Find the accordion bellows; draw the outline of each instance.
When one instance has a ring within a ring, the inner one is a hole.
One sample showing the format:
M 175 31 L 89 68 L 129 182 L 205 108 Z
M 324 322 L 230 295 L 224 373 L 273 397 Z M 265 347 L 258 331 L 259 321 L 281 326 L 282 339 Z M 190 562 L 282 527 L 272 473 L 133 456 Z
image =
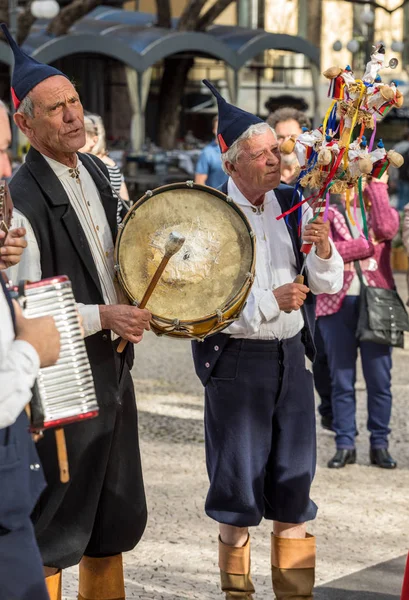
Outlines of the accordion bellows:
M 53 316 L 61 336 L 61 344 L 60 357 L 55 365 L 40 369 L 33 393 L 31 405 L 31 427 L 33 431 L 55 427 L 61 427 L 71 423 L 98 416 L 98 406 L 92 373 L 80 325 L 71 283 L 66 275 L 32 283 L 27 283 L 14 289 L 22 306 L 25 318 L 31 318 L 45 316 Z

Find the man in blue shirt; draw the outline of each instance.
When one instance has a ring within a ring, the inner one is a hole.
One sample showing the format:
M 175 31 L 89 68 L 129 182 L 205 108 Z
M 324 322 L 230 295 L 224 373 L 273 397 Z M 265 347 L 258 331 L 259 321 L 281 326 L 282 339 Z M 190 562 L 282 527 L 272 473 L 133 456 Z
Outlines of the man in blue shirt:
M 195 183 L 209 186 L 214 188 L 218 188 L 226 181 L 228 177 L 222 169 L 221 152 L 216 138 L 218 123 L 218 118 L 216 115 L 212 121 L 213 129 L 212 129 L 215 139 L 204 148 L 200 156 L 196 167 L 195 176 Z

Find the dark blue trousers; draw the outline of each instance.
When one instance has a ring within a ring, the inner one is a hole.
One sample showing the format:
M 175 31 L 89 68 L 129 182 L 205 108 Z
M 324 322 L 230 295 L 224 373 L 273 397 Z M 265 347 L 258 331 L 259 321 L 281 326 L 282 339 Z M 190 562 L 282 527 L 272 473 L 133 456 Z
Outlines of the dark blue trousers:
M 332 391 L 331 382 L 331 375 L 325 348 L 324 342 L 318 324 L 315 329 L 314 337 L 314 341 L 316 349 L 316 357 L 313 366 L 314 383 L 316 391 L 320 397 L 321 403 L 318 407 L 319 414 L 323 417 L 328 417 L 332 418 L 332 400 L 331 395 Z M 320 321 L 318 317 L 317 322 Z
M 338 449 L 352 449 L 355 445 L 355 435 L 356 427 L 355 422 L 356 404 L 355 389 L 357 354 L 360 349 L 363 372 L 367 389 L 367 402 L 368 416 L 367 427 L 370 432 L 370 443 L 372 448 L 387 448 L 392 401 L 391 388 L 391 371 L 392 365 L 391 350 L 389 346 L 368 342 L 358 343 L 356 336 L 360 298 L 356 296 L 346 296 L 340 310 L 335 314 L 319 318 L 318 325 L 324 341 L 331 373 L 332 389 L 333 427 L 336 434 L 336 444 Z
M 24 411 L 12 426 L 0 430 L 0 600 L 49 600 L 44 580 L 43 566 L 30 517 L 35 503 L 45 484 L 43 474 L 35 447 L 28 429 L 29 423 Z
M 28 516 L 26 522 L 19 529 L 0 532 L 0 600 L 50 600 L 46 588 L 41 557 L 35 537 L 33 526 Z
M 299 336 L 280 342 L 276 341 L 238 340 L 230 339 L 217 362 L 205 391 L 205 419 L 206 457 L 210 486 L 206 502 L 206 513 L 218 522 L 240 527 L 257 526 L 263 517 L 281 522 L 302 523 L 315 518 L 317 507 L 310 498 L 310 488 L 315 471 L 316 459 L 315 416 L 312 374 L 305 367 L 305 349 Z

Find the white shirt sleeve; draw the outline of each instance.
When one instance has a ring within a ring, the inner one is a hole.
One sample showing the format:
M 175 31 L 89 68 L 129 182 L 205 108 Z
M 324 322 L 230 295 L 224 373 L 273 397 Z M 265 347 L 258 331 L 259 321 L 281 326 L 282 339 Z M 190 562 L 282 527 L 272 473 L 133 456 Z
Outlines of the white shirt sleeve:
M 13 212 L 12 228 L 23 227 L 26 229 L 26 235 L 27 247 L 23 253 L 20 261 L 17 265 L 10 267 L 7 271 L 10 280 L 16 285 L 22 280 L 37 281 L 41 280 L 41 268 L 40 253 L 36 238 L 32 227 L 28 219 L 17 210 L 15 208 Z
M 308 282 L 310 290 L 315 294 L 325 293 L 328 294 L 336 294 L 342 289 L 344 278 L 344 263 L 342 258 L 336 248 L 330 238 L 331 252 L 331 256 L 327 259 L 320 258 L 316 253 L 314 246 L 306 260 L 306 267 L 308 274 Z
M 316 253 L 316 248 L 314 244 L 306 259 L 306 267 L 308 274 L 308 282 L 311 293 L 318 294 L 324 293 L 329 294 L 334 294 L 340 291 L 343 285 L 344 271 L 344 262 L 331 239 L 329 239 L 331 250 L 331 256 L 327 259 L 320 258 Z M 303 227 L 307 224 L 313 214 L 312 210 L 308 209 L 303 216 Z
M 14 330 L 8 305 L 4 295 L 0 289 L 0 428 L 4 428 L 13 424 L 31 398 L 31 389 L 34 384 L 40 365 L 39 357 L 35 349 L 26 341 L 14 339 Z
M 84 333 L 84 337 L 90 336 L 98 332 L 102 329 L 100 318 L 99 305 L 86 305 L 81 303 L 77 303 L 77 308 L 82 318 L 83 322 Z
M 7 270 L 8 276 L 15 286 L 20 280 L 38 281 L 42 279 L 40 252 L 33 228 L 27 218 L 17 210 L 14 210 L 12 227 L 26 227 L 26 240 L 28 245 L 22 256 L 20 263 L 12 267 Z M 82 317 L 85 337 L 92 335 L 101 330 L 100 314 L 98 305 L 85 305 L 80 303 L 76 305 Z
M 32 394 L 31 390 L 34 384 L 40 365 L 39 356 L 33 347 L 27 342 L 20 340 L 16 340 L 11 343 L 7 352 L 6 356 L 1 356 L 0 381 L 0 428 L 4 428 L 13 424 L 24 409 L 25 406 L 30 402 Z
M 280 310 L 277 302 L 272 290 L 266 290 L 253 286 L 247 300 L 245 307 L 239 320 L 237 320 L 229 326 L 228 331 L 230 335 L 239 335 L 248 336 L 254 334 L 259 331 L 261 323 L 272 321 L 280 316 Z

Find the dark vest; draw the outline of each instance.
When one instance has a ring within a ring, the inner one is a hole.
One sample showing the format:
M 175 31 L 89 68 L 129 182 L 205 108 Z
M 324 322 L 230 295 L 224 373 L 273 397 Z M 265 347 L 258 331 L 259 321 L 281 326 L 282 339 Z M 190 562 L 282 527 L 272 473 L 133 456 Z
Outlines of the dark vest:
M 45 482 L 34 443 L 28 430 L 29 423 L 24 410 L 11 426 L 0 430 L 0 471 L 1 475 L 0 508 L 0 534 L 23 527 L 27 522 L 37 500 L 45 486 Z M 0 272 L 1 293 L 4 293 L 8 302 L 12 319 L 15 328 L 15 315 L 11 299 Z
M 204 386 L 210 378 L 213 369 L 222 351 L 228 340 L 229 336 L 223 333 L 219 333 L 206 339 L 201 342 L 192 342 L 193 357 L 196 371 Z M 310 292 L 301 308 L 304 320 L 304 327 L 302 331 L 302 339 L 304 344 L 307 357 L 313 361 L 315 357 L 314 332 L 315 328 L 315 311 L 316 297 Z M 302 242 L 298 235 L 298 231 L 297 210 L 289 215 L 287 222 L 287 229 L 293 246 L 298 272 L 302 268 L 304 257 L 300 250 Z M 290 208 L 293 194 L 293 188 L 280 183 L 279 187 L 274 190 L 283 213 Z M 227 182 L 219 188 L 223 193 L 227 194 Z M 305 273 L 305 285 L 308 285 L 308 273 Z
M 15 208 L 27 217 L 34 231 L 40 251 L 42 276 L 46 278 L 58 275 L 67 275 L 71 281 L 76 302 L 101 305 L 104 301 L 96 269 L 86 237 L 77 216 L 61 183 L 44 158 L 35 149 L 31 148 L 24 163 L 9 183 Z M 86 338 L 86 345 L 93 373 L 99 404 L 105 405 L 119 400 L 119 393 L 114 356 L 114 351 L 109 330 L 104 330 Z M 117 233 L 117 224 L 116 220 L 117 202 L 113 197 L 109 184 L 95 166 L 96 162 L 107 178 L 108 172 L 104 163 L 95 157 L 91 158 L 87 155 L 79 154 L 81 161 L 92 177 L 98 189 L 114 241 Z M 125 357 L 129 366 L 132 366 L 133 354 L 133 345 L 128 343 Z

